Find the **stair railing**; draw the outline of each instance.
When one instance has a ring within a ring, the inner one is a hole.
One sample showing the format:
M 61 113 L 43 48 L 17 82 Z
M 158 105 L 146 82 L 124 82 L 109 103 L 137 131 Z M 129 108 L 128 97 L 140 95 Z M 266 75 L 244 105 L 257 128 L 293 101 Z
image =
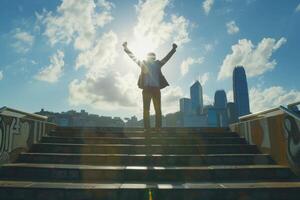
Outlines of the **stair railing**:
M 22 116 L 26 118 L 29 118 L 42 121 L 46 121 L 48 118 L 48 117 L 36 114 L 26 112 L 4 106 L 5 107 L 0 108 L 0 114 L 8 116 L 17 117 Z
M 18 110 L 12 108 L 4 107 L 0 109 L 0 165 L 6 163 L 12 162 L 17 158 L 20 153 L 28 151 L 32 145 L 40 141 L 41 138 L 56 127 L 56 125 L 52 123 L 47 122 L 47 117 Z
M 295 119 L 300 121 L 300 114 L 296 112 L 295 111 L 290 109 L 283 106 L 280 106 L 279 108 L 288 115 L 294 118 L 295 118 Z M 300 102 L 299 103 L 300 105 Z
M 278 107 L 286 114 L 283 121 L 284 132 L 286 140 L 287 147 L 286 148 L 286 152 L 289 164 L 292 170 L 299 176 L 300 176 L 300 112 L 297 106 L 300 105 L 300 102 L 295 102 L 297 103 L 290 104 L 286 107 L 282 106 Z

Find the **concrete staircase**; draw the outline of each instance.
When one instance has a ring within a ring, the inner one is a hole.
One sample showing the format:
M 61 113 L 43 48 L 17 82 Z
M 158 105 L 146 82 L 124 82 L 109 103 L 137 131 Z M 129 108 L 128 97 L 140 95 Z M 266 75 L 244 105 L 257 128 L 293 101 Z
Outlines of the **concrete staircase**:
M 236 134 L 225 129 L 196 129 L 172 128 L 164 129 L 159 132 L 154 131 L 146 133 L 139 129 L 103 128 L 58 128 L 42 139 L 39 144 L 35 144 L 29 152 L 21 154 L 15 163 L 3 165 L 0 169 L 0 200 L 10 199 L 75 200 L 142 199 L 162 200 L 189 199 L 238 199 L 242 200 L 255 199 L 300 199 L 300 180 L 287 167 L 276 165 L 269 155 L 260 153 L 254 145 L 250 145 Z

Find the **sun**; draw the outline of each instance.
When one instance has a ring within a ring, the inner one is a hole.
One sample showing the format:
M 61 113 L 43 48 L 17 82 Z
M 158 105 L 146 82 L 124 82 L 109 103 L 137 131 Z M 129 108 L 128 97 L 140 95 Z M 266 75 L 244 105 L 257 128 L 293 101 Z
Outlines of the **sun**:
M 137 35 L 128 42 L 128 48 L 135 54 L 137 58 L 141 60 L 145 60 L 147 55 L 149 52 L 153 52 L 156 50 L 156 46 L 150 38 L 141 35 Z

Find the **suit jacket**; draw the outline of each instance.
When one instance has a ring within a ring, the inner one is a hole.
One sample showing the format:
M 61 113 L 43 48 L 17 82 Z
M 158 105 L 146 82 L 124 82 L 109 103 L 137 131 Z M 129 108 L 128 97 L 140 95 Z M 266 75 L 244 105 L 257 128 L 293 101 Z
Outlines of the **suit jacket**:
M 138 64 L 141 68 L 141 72 L 139 76 L 138 82 L 137 84 L 139 88 L 144 89 L 145 87 L 144 83 L 144 79 L 146 72 L 146 67 L 143 61 L 138 60 L 131 51 L 127 48 L 125 48 L 124 51 L 128 54 L 130 58 Z M 169 60 L 176 51 L 177 50 L 173 48 L 162 60 L 158 60 L 155 62 L 158 62 L 160 66 L 159 75 L 159 85 L 160 89 L 162 89 L 170 85 L 164 76 L 161 71 L 161 67 Z
M 169 84 L 164 76 L 161 71 L 160 69 L 159 71 L 159 85 L 160 89 L 162 89 L 168 86 L 169 86 Z M 146 88 L 145 87 L 144 82 L 145 73 L 144 73 L 142 68 L 141 67 L 141 72 L 139 76 L 138 83 L 137 83 L 139 88 L 142 89 Z

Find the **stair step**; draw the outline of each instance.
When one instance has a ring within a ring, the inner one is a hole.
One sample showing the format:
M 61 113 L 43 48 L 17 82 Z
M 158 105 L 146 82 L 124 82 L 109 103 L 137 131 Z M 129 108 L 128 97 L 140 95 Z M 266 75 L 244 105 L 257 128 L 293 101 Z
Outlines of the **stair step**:
M 120 144 L 74 144 L 52 143 L 41 143 L 39 144 L 34 144 L 29 152 L 52 153 L 95 153 L 124 154 L 225 154 L 246 153 L 251 154 L 256 153 L 260 153 L 255 145 L 243 144 L 228 144 L 198 145 L 142 145 Z
M 239 183 L 161 183 L 96 183 L 60 183 L 38 182 L 0 181 L 0 197 L 6 200 L 28 199 L 35 200 L 81 200 L 85 199 L 94 200 L 105 200 L 109 199 L 113 200 L 134 199 L 149 199 L 149 190 L 151 189 L 153 199 L 181 200 L 184 199 L 194 200 L 203 199 L 211 199 L 209 200 L 220 199 L 228 200 L 237 199 L 273 200 L 280 199 L 291 199 L 298 200 L 299 198 L 300 183 L 290 182 L 275 182 L 271 183 L 267 182 Z
M 269 155 L 265 154 L 223 154 L 189 155 L 146 155 L 138 154 L 140 155 L 117 154 L 72 154 L 50 153 L 22 153 L 18 158 L 17 162 L 31 163 L 46 163 L 75 164 L 98 165 L 148 165 L 171 166 L 185 166 L 200 165 L 204 166 L 211 165 L 239 165 L 262 164 L 274 164 L 274 162 Z
M 62 143 L 85 144 L 246 144 L 246 140 L 244 138 L 234 137 L 208 137 L 204 138 L 196 137 L 191 138 L 165 137 L 108 137 L 63 137 L 51 136 L 47 136 L 42 138 L 41 143 Z
M 143 132 L 144 132 L 144 128 L 135 128 L 115 127 L 58 127 L 53 131 L 64 132 L 79 132 L 83 133 L 92 132 L 102 132 L 121 133 Z M 164 133 L 217 133 L 230 132 L 229 128 L 225 128 L 199 127 L 186 128 L 176 127 L 164 127 L 158 131 L 154 128 L 150 128 L 150 132 L 155 133 L 159 132 Z
M 97 137 L 101 136 L 110 137 L 159 137 L 210 137 L 239 137 L 237 133 L 233 132 L 181 132 L 177 131 L 171 132 L 146 132 L 142 131 L 122 132 L 117 132 L 95 131 L 64 131 L 54 130 L 56 131 L 52 131 L 48 134 L 51 136 L 72 137 Z
M 36 180 L 52 182 L 54 181 L 58 182 L 62 181 L 81 182 L 121 181 L 135 181 L 170 182 L 174 181 L 185 182 L 216 182 L 214 181 L 224 182 L 266 180 L 272 181 L 276 180 L 296 180 L 295 175 L 287 167 L 275 165 L 256 165 L 234 166 L 212 166 L 176 167 L 154 166 L 103 166 L 81 165 L 51 164 L 14 163 L 12 164 L 6 164 L 1 167 L 0 175 L 0 179 L 21 180 Z

